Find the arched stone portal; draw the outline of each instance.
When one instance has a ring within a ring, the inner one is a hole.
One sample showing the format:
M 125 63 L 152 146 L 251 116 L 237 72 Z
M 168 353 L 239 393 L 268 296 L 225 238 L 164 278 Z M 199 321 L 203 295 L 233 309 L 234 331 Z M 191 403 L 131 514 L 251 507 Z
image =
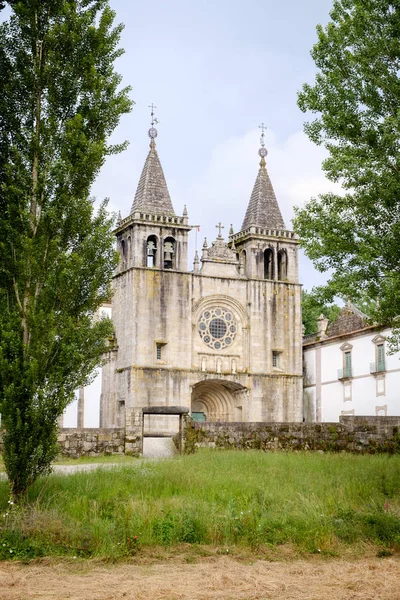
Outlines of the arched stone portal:
M 210 380 L 202 381 L 193 386 L 191 402 L 191 412 L 199 416 L 204 415 L 205 420 L 213 422 L 216 421 L 226 421 L 235 422 L 243 420 L 243 410 L 248 408 L 243 406 L 247 398 L 247 388 L 237 383 L 223 380 Z

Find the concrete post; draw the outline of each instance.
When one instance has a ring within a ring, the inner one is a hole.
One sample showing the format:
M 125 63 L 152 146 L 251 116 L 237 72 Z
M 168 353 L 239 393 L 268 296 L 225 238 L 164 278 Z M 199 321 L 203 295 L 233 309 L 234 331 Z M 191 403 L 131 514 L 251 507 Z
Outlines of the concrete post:
M 77 414 L 77 425 L 78 429 L 80 429 L 84 428 L 84 388 L 80 386 L 79 391 L 78 403 Z

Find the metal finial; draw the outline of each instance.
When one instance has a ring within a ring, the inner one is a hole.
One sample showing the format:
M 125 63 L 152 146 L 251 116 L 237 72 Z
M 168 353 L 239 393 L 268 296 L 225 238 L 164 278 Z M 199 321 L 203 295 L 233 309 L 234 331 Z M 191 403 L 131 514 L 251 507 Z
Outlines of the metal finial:
M 151 140 L 151 144 L 149 145 L 153 146 L 156 145 L 154 141 L 158 134 L 158 132 L 154 125 L 159 123 L 158 119 L 154 116 L 154 109 L 157 108 L 153 103 L 147 107 L 151 108 L 151 127 L 148 131 L 148 134 Z
M 262 131 L 262 133 L 260 139 L 261 148 L 260 148 L 258 153 L 261 158 L 262 159 L 260 164 L 263 166 L 265 165 L 265 157 L 267 156 L 268 152 L 266 148 L 265 147 L 265 132 L 267 128 L 264 124 L 263 122 L 259 127 Z
M 222 239 L 222 229 L 226 228 L 221 224 L 221 223 L 220 221 L 218 225 L 216 225 L 216 228 L 220 229 L 219 230 L 218 238 Z

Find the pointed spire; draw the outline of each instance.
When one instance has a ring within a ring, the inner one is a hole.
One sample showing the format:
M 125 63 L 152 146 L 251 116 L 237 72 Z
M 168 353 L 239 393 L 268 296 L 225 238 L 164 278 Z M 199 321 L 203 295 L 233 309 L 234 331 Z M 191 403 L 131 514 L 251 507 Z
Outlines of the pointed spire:
M 279 207 L 273 187 L 267 171 L 265 158 L 268 153 L 265 144 L 264 124 L 261 125 L 262 133 L 260 142 L 261 147 L 259 151 L 260 161 L 260 168 L 258 174 L 250 199 L 244 220 L 242 226 L 242 230 L 247 229 L 253 225 L 254 226 L 269 229 L 286 229 Z
M 198 273 L 199 271 L 199 265 L 200 263 L 198 251 L 196 249 L 195 254 L 194 263 L 194 267 L 193 271 L 194 273 Z
M 157 129 L 153 126 L 158 122 L 154 115 L 154 110 L 155 106 L 151 104 L 152 114 L 151 126 L 148 132 L 150 139 L 150 150 L 143 168 L 131 210 L 131 214 L 137 211 L 146 212 L 152 214 L 169 215 L 174 216 L 175 214 L 161 164 L 157 153 L 155 139 L 158 134 Z

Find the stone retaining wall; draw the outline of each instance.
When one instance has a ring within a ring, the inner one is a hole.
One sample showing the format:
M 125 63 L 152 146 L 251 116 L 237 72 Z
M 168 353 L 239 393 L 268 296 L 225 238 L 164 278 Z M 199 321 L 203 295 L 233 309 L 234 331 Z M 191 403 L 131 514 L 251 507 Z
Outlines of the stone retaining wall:
M 62 428 L 59 433 L 58 440 L 60 448 L 60 454 L 63 456 L 77 458 L 81 456 L 90 456 L 120 454 L 125 454 L 125 429 L 110 429 L 86 428 L 82 429 L 70 428 Z M 0 430 L 0 455 L 3 450 L 2 441 L 2 433 Z
M 184 417 L 183 437 L 184 453 L 191 453 L 201 447 L 272 450 L 293 450 L 344 451 L 358 453 L 400 453 L 400 417 L 369 417 L 345 416 L 340 418 L 340 423 L 260 423 L 194 422 L 188 417 Z M 133 410 L 129 428 L 107 429 L 85 429 L 65 428 L 61 430 L 58 438 L 62 456 L 72 457 L 120 454 L 140 454 L 143 450 L 138 416 Z M 0 430 L 0 454 L 2 451 L 2 434 Z
M 95 428 L 91 429 L 87 428 L 82 429 L 68 428 L 62 428 L 59 433 L 58 440 L 60 447 L 60 452 L 62 456 L 76 458 L 82 456 L 89 456 L 121 454 L 125 454 L 125 432 L 124 428 L 112 429 L 101 429 Z
M 400 417 L 347 417 L 341 417 L 340 423 L 260 423 L 196 422 L 188 420 L 186 430 L 185 453 L 191 453 L 202 447 L 233 449 L 285 450 L 344 451 L 356 453 L 400 453 Z

